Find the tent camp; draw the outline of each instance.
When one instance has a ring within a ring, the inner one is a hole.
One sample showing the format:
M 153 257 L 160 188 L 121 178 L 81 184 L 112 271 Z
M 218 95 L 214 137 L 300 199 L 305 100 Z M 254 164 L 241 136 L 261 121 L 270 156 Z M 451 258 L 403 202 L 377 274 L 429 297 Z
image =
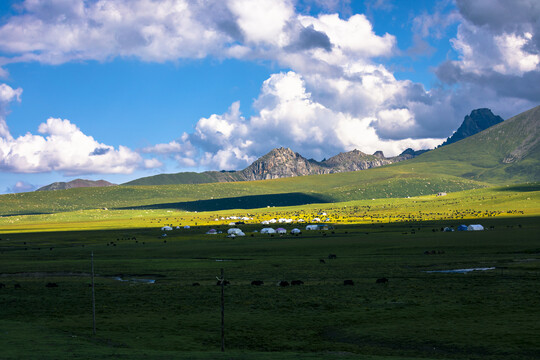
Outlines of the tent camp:
M 469 231 L 480 231 L 484 230 L 484 227 L 482 225 L 478 224 L 472 224 L 467 227 L 468 232 Z
M 305 229 L 308 230 L 318 230 L 318 225 L 307 225 Z
M 184 229 L 190 229 L 190 227 L 191 226 L 188 225 L 184 226 Z
M 293 234 L 300 234 L 301 232 L 301 230 L 297 228 L 293 228 L 295 229 L 292 229 L 290 233 Z
M 169 231 L 173 230 L 173 228 L 169 226 L 164 226 L 160 229 L 163 231 Z
M 465 225 L 461 225 L 456 229 L 459 231 L 468 231 L 468 227 Z
M 283 228 L 277 228 L 276 231 L 276 233 L 281 234 L 286 234 L 287 232 L 287 230 Z
M 262 234 L 273 234 L 277 232 L 272 228 L 264 228 L 259 232 Z
M 211 229 L 207 231 L 206 234 L 217 234 L 217 230 L 215 229 Z
M 242 232 L 242 230 L 238 228 L 230 228 L 227 233 L 230 234 L 228 235 L 234 234 L 238 236 L 242 236 L 246 235 Z

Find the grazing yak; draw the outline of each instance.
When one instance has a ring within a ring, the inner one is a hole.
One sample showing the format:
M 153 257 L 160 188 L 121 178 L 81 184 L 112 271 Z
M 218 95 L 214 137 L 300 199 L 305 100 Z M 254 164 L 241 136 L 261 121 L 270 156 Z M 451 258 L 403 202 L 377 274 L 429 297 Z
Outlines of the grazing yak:
M 200 283 L 196 282 L 192 283 L 192 286 L 200 286 Z
M 326 263 L 324 259 L 320 259 L 320 261 L 319 259 L 320 263 L 325 264 Z
M 264 284 L 265 283 L 261 280 L 255 280 L 251 282 L 251 285 L 255 286 L 259 286 Z
M 354 281 L 349 279 L 348 280 L 344 280 L 344 285 L 354 286 L 352 285 L 354 285 Z
M 17 283 L 18 284 L 14 284 L 14 288 L 16 289 L 20 289 L 21 287 L 21 285 Z
M 299 285 L 303 285 L 304 283 L 303 281 L 299 280 L 293 280 L 292 282 L 291 280 L 291 285 L 295 286 Z
M 287 281 L 282 280 L 278 282 L 277 285 L 281 287 L 284 287 L 289 286 L 289 282 Z
M 0 288 L 4 288 L 7 286 L 3 283 L 0 283 Z
M 388 278 L 382 277 L 384 278 L 378 278 L 376 281 L 376 283 L 381 284 L 385 284 L 389 282 Z
M 58 284 L 56 283 L 48 282 L 45 286 L 48 288 L 58 287 Z
M 328 259 L 337 259 L 337 255 L 333 254 L 329 254 L 328 257 Z

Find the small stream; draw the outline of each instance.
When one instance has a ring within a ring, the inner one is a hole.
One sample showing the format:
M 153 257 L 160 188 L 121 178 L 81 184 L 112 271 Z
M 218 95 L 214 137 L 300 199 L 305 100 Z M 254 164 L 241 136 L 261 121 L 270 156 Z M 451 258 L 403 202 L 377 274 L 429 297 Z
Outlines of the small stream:
M 484 271 L 493 270 L 496 268 L 494 267 L 485 267 L 481 268 L 470 268 L 460 269 L 444 270 L 440 270 L 424 271 L 422 272 L 429 273 L 458 273 L 462 274 L 471 272 L 476 271 Z

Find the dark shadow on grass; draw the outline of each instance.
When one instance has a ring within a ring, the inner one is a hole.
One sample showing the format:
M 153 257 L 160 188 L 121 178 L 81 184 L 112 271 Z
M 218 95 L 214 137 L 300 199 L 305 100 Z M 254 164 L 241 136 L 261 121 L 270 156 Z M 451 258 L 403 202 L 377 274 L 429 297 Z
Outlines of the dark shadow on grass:
M 39 212 L 25 211 L 21 211 L 21 212 L 5 214 L 0 214 L 0 217 L 12 217 L 26 215 L 49 215 L 54 213 L 52 212 Z
M 536 182 L 534 183 L 524 184 L 512 186 L 512 185 L 507 187 L 496 189 L 494 190 L 499 191 L 503 191 L 524 192 L 529 192 L 540 191 L 540 182 Z
M 283 193 L 279 194 L 258 195 L 235 197 L 184 202 L 155 204 L 142 206 L 132 207 L 116 208 L 121 210 L 126 209 L 131 209 L 135 210 L 144 209 L 174 209 L 190 211 L 211 211 L 235 209 L 249 209 L 262 208 L 270 206 L 282 207 L 287 206 L 294 206 L 318 203 L 327 203 L 330 201 L 319 195 L 310 195 L 302 193 Z

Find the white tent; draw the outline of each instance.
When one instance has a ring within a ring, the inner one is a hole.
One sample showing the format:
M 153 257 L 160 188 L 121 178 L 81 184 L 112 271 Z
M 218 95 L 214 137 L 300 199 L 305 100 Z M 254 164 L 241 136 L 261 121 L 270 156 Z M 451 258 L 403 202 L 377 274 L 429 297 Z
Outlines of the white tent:
M 165 226 L 160 229 L 163 231 L 169 231 L 173 230 L 173 228 L 169 226 Z
M 276 231 L 272 228 L 264 228 L 259 232 L 262 234 L 274 234 Z
M 287 232 L 287 230 L 283 228 L 278 228 L 274 231 L 276 231 L 276 233 L 281 234 L 286 234 Z
M 480 231 L 484 230 L 484 227 L 482 225 L 478 224 L 472 224 L 467 227 L 468 232 L 469 231 Z
M 306 228 L 306 230 L 318 230 L 319 226 L 318 228 L 318 225 L 307 225 Z
M 240 233 L 244 234 L 241 229 L 237 228 L 232 228 L 228 229 L 227 233 L 230 234 L 234 234 L 239 235 Z M 242 236 L 241 234 L 240 236 Z
M 191 226 L 188 225 L 184 226 L 184 229 L 190 229 L 190 227 Z
M 293 234 L 300 234 L 301 232 L 301 230 L 297 228 L 293 228 L 295 229 L 292 229 L 290 233 Z

